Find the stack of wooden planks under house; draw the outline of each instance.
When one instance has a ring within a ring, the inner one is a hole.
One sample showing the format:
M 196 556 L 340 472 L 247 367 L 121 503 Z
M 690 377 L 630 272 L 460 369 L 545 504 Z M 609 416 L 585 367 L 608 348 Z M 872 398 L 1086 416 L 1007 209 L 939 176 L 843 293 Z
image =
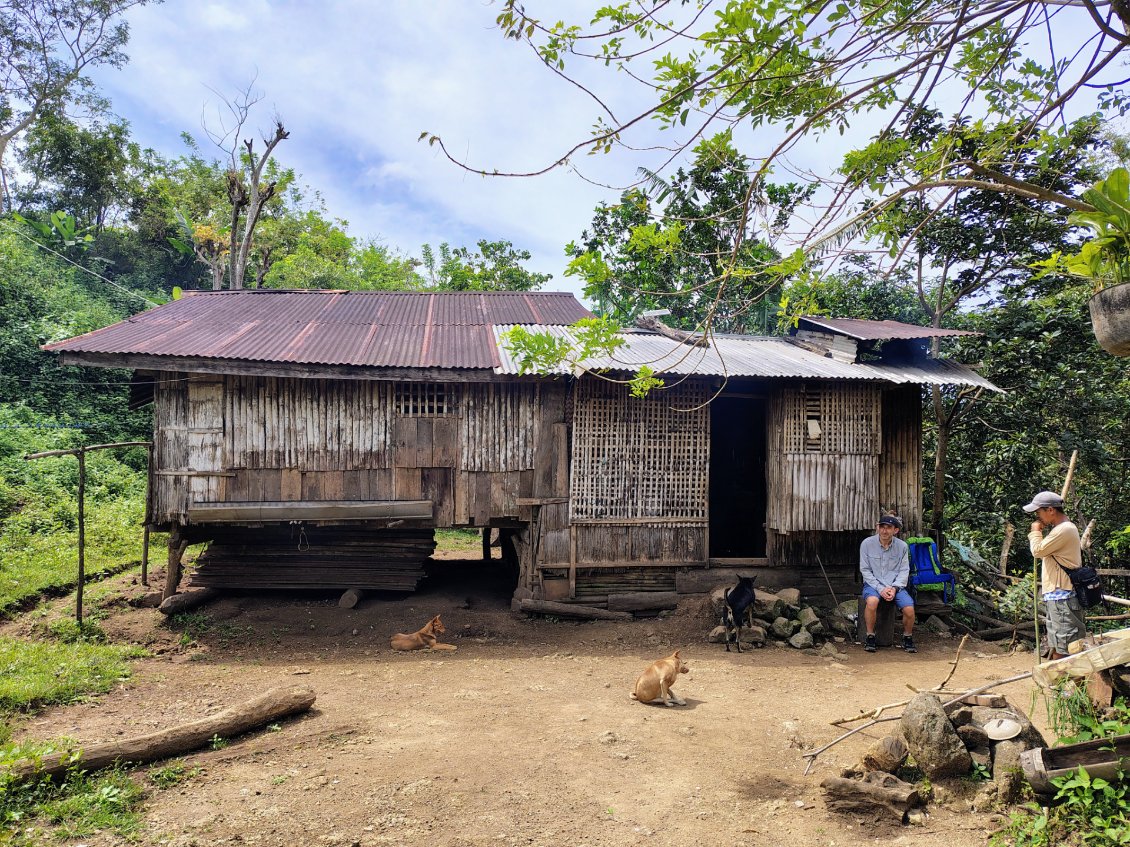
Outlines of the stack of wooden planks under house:
M 254 528 L 226 528 L 218 530 L 213 540 L 196 561 L 190 584 L 212 588 L 361 589 L 412 592 L 425 575 L 424 564 L 436 547 L 432 529 L 388 529 L 376 530 L 354 526 L 309 526 L 283 525 Z

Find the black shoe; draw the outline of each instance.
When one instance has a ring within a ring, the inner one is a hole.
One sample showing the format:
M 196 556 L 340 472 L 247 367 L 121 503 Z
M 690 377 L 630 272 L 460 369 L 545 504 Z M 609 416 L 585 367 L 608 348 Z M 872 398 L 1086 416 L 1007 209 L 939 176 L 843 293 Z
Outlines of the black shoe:
M 873 634 L 867 634 L 864 645 L 865 652 L 873 653 L 876 652 L 878 648 L 876 636 Z
M 912 636 L 904 634 L 902 642 L 902 649 L 908 653 L 917 653 L 918 651 L 914 643 Z

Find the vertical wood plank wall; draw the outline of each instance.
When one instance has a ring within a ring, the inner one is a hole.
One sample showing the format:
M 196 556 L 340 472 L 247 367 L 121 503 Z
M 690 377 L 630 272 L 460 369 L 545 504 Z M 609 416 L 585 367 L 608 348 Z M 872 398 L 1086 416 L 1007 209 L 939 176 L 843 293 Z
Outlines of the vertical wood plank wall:
M 879 505 L 881 509 L 894 510 L 903 518 L 904 526 L 902 536 L 921 535 L 923 531 L 922 498 L 923 485 L 921 440 L 923 412 L 921 386 L 913 384 L 886 388 L 882 393 L 882 416 L 883 450 L 880 458 L 879 479 Z
M 155 464 L 154 521 L 183 523 L 191 503 L 320 500 L 433 500 L 435 526 L 484 526 L 493 519 L 519 516 L 518 498 L 565 488 L 552 470 L 560 465 L 556 451 L 567 445 L 555 428 L 563 425 L 566 383 L 441 384 L 238 376 L 208 377 L 165 373 L 155 391 Z
M 768 493 L 767 527 L 778 532 L 858 530 L 872 525 L 878 506 L 881 435 L 881 413 L 879 388 L 869 385 L 834 383 L 810 383 L 778 389 L 771 398 L 768 419 L 767 489 Z

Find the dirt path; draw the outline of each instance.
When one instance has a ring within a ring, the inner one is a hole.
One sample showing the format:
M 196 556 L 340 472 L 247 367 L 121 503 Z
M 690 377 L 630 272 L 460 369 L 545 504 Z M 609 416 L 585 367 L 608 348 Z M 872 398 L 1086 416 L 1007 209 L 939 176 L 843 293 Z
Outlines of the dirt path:
M 851 644 L 837 661 L 776 646 L 737 655 L 703 640 L 711 622 L 687 610 L 667 618 L 628 624 L 554 622 L 511 615 L 504 594 L 456 576 L 405 599 L 366 600 L 355 610 L 341 610 L 335 598 L 229 597 L 206 608 L 208 629 L 187 646 L 155 610 L 115 607 L 101 624 L 113 638 L 147 644 L 156 655 L 136 663 L 134 677 L 112 693 L 89 703 L 46 711 L 23 725 L 19 734 L 40 739 L 68 735 L 90 743 L 148 731 L 217 711 L 272 686 L 297 682 L 314 688 L 318 699 L 311 714 L 187 758 L 201 773 L 169 790 L 153 789 L 146 805 L 142 844 L 381 845 L 679 845 L 832 845 L 913 844 L 917 847 L 981 846 L 1000 818 L 970 811 L 971 785 L 957 784 L 946 804 L 932 803 L 925 825 L 911 827 L 826 812 L 818 783 L 851 763 L 891 724 L 861 734 L 821 755 L 807 777 L 802 751 L 826 744 L 842 732 L 829 721 L 911 696 L 906 686 L 935 687 L 949 672 L 957 641 L 924 634 L 916 657 L 888 649 L 871 656 Z M 676 709 L 633 703 L 626 694 L 647 663 L 677 648 L 683 649 L 691 669 L 677 685 L 689 705 Z M 1033 654 L 1002 655 L 994 646 L 977 644 L 964 655 L 950 686 L 968 689 L 1030 669 Z M 388 648 L 389 635 L 415 629 L 440 612 L 458 652 L 398 654 Z M 1016 706 L 1029 708 L 1029 682 L 1003 689 Z M 82 842 L 91 846 L 121 843 L 103 834 Z M 8 635 L 28 631 L 24 621 L 5 626 Z M 1032 717 L 1044 728 L 1042 708 Z

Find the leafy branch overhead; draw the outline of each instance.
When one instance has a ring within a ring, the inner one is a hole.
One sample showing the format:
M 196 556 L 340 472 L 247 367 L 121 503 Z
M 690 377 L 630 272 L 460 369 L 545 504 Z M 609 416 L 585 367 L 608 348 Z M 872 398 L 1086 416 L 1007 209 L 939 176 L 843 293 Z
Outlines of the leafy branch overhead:
M 497 21 L 505 37 L 527 44 L 543 63 L 591 95 L 597 117 L 593 133 L 549 154 L 543 166 L 507 176 L 528 176 L 567 166 L 580 171 L 575 155 L 617 149 L 636 151 L 657 146 L 647 135 L 658 127 L 668 156 L 654 172 L 667 172 L 701 141 L 724 131 L 757 140 L 759 150 L 750 156 L 749 187 L 743 203 L 748 214 L 760 185 L 777 169 L 795 173 L 805 150 L 850 147 L 844 155 L 823 156 L 805 177 L 823 188 L 807 207 L 803 230 L 794 237 L 805 248 L 827 247 L 858 233 L 906 197 L 915 197 L 928 207 L 943 205 L 955 190 L 993 191 L 1080 212 L 1095 211 L 1087 199 L 1019 173 L 1020 158 L 1050 159 L 1070 141 L 1074 121 L 1090 107 L 1074 102 L 1086 93 L 1106 115 L 1122 115 L 1128 105 L 1122 84 L 1130 7 L 1087 0 L 1042 0 L 881 3 L 865 0 L 818 4 L 800 0 L 708 0 L 629 2 L 603 6 L 588 25 L 559 20 L 552 4 L 507 0 Z M 620 70 L 614 79 L 639 81 L 642 101 L 630 114 L 612 108 L 592 75 L 577 68 L 584 61 Z M 486 175 L 501 171 L 451 155 L 441 137 L 425 136 L 461 167 Z M 925 143 L 910 142 L 925 115 L 943 114 L 937 130 Z M 977 132 L 979 144 L 967 144 L 968 130 Z

